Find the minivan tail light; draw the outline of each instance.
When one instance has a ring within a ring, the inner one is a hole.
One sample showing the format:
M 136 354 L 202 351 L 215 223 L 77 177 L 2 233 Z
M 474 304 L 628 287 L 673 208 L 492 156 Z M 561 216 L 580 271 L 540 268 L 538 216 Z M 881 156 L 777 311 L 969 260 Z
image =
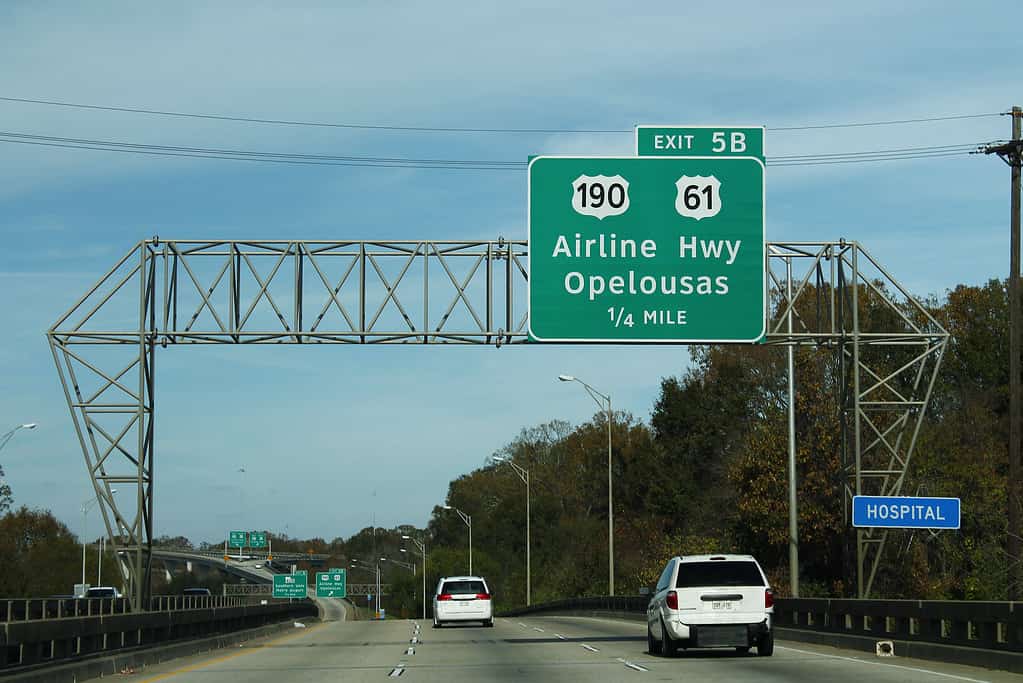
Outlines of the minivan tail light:
M 769 608 L 773 607 L 773 601 L 774 597 L 773 592 L 770 588 L 765 591 L 765 608 Z
M 452 600 L 452 595 L 450 594 L 440 594 L 436 597 L 438 601 L 447 601 Z
M 479 593 L 477 594 L 476 595 L 476 599 L 481 600 L 490 600 L 491 596 L 487 593 Z
M 676 591 L 669 591 L 666 597 L 666 603 L 668 608 L 675 610 L 679 609 L 678 600 L 678 595 Z

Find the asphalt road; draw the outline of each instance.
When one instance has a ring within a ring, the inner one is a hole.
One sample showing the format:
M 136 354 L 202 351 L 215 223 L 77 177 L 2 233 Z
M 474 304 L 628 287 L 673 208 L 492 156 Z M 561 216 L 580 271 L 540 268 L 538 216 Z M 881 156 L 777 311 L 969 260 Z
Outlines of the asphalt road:
M 134 680 L 214 683 L 240 681 L 255 683 L 342 681 L 381 681 L 393 677 L 424 683 L 477 683 L 481 681 L 599 681 L 639 683 L 643 681 L 758 681 L 848 681 L 876 683 L 918 681 L 1023 681 L 1023 676 L 983 669 L 900 658 L 883 658 L 840 649 L 777 641 L 773 658 L 737 654 L 732 651 L 689 651 L 671 659 L 647 655 L 644 623 L 573 617 L 498 618 L 494 629 L 473 626 L 432 629 L 429 622 L 401 620 L 321 623 L 261 642 L 204 656 L 169 662 L 136 675 Z

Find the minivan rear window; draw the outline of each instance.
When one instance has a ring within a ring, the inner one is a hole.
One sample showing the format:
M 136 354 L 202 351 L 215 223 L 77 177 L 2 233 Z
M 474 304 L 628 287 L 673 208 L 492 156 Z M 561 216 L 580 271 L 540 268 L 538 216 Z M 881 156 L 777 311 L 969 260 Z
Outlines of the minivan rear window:
M 443 585 L 441 593 L 446 594 L 476 594 L 485 593 L 486 590 L 482 581 L 446 581 Z
M 706 561 L 702 562 L 680 562 L 676 584 L 676 588 L 708 587 L 717 586 L 762 586 L 766 585 L 757 565 L 751 561 Z

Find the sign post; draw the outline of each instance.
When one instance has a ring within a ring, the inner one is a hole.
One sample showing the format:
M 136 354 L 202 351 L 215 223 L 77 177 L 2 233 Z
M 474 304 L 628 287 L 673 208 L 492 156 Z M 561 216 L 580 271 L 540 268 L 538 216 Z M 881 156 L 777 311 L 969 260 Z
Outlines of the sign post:
M 532 342 L 684 343 L 755 342 L 763 336 L 766 317 L 764 198 L 764 163 L 756 156 L 692 157 L 536 157 L 529 164 L 529 244 L 528 319 Z
M 346 597 L 346 571 L 342 569 L 333 569 L 329 572 L 316 573 L 316 596 L 326 598 L 342 598 Z

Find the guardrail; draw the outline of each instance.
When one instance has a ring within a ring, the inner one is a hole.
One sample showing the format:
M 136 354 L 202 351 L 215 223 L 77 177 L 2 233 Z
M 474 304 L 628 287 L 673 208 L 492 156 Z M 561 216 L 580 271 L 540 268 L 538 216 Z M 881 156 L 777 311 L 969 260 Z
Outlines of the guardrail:
M 896 640 L 1023 653 L 1023 603 L 1006 602 L 826 599 L 789 598 L 776 600 L 774 619 L 777 626 L 829 633 L 868 637 L 877 640 Z
M 123 614 L 132 612 L 129 598 L 30 598 L 0 600 L 0 622 L 17 622 Z M 151 597 L 148 611 L 173 611 L 185 609 L 208 609 L 244 605 L 247 601 L 239 597 L 167 595 Z
M 0 673 L 10 668 L 69 660 L 88 656 L 247 629 L 290 619 L 317 615 L 317 608 L 311 601 L 275 602 L 268 604 L 248 604 L 247 599 L 216 596 L 155 596 L 150 603 L 151 610 L 131 612 L 126 599 L 61 600 L 6 600 L 9 618 L 0 624 Z M 75 603 L 76 614 L 64 610 L 62 617 L 60 603 Z M 54 616 L 46 616 L 52 607 Z
M 1011 602 L 888 600 L 825 599 L 821 598 L 777 598 L 775 604 L 773 626 L 828 634 L 854 636 L 876 640 L 889 640 L 1016 653 L 1023 653 L 1023 603 Z M 503 616 L 518 616 L 530 614 L 602 613 L 638 617 L 645 612 L 649 600 L 647 596 L 603 596 L 561 600 L 504 611 Z

